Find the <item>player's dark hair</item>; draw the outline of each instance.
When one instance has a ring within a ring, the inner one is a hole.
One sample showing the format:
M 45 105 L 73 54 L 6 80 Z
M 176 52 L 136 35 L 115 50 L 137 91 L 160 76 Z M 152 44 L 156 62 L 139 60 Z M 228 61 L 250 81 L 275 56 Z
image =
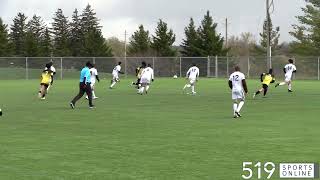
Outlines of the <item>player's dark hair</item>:
M 123 62 L 118 62 L 118 65 L 121 65 L 122 63 Z
M 51 67 L 53 64 L 53 62 L 51 61 L 47 64 L 50 64 Z
M 273 69 L 271 69 L 273 68 L 269 69 L 269 74 L 272 74 L 273 73 Z
M 151 64 L 148 64 L 147 67 L 151 67 Z
M 89 60 L 86 64 L 86 66 L 90 68 L 93 67 L 93 66 Z
M 45 67 L 48 69 L 50 69 L 52 65 L 53 64 L 47 63 Z
M 238 66 L 236 66 L 234 67 L 235 71 L 240 71 L 240 67 Z
M 146 62 L 143 61 L 142 64 L 143 67 L 146 67 Z
M 289 59 L 289 61 L 288 59 L 289 63 L 293 64 L 292 63 L 294 62 L 293 59 Z
M 192 63 L 192 66 L 196 66 L 196 63 Z

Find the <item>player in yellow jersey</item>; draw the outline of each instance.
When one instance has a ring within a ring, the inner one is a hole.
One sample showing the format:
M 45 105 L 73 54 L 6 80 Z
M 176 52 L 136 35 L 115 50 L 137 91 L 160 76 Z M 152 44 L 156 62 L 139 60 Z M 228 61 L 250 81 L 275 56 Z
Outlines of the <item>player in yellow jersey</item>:
M 135 84 L 134 82 L 131 84 L 136 85 L 136 88 L 139 89 L 140 85 L 140 83 L 142 72 L 146 67 L 146 62 L 143 61 L 140 67 L 136 68 L 136 74 L 137 80 Z
M 48 69 L 44 70 L 41 75 L 40 78 L 40 86 L 39 99 L 40 97 L 43 101 L 45 98 L 46 93 L 47 95 L 47 90 L 51 82 L 51 78 L 52 72 L 49 67 Z
M 273 74 L 273 70 L 271 69 L 270 68 L 268 73 L 265 73 L 261 74 L 260 81 L 261 79 L 262 84 L 262 88 L 258 90 L 258 91 L 254 93 L 253 98 L 255 98 L 255 96 L 259 94 L 263 91 L 264 92 L 264 96 L 266 96 L 268 89 L 268 85 L 269 87 L 270 83 L 274 83 L 275 82 L 275 78 Z

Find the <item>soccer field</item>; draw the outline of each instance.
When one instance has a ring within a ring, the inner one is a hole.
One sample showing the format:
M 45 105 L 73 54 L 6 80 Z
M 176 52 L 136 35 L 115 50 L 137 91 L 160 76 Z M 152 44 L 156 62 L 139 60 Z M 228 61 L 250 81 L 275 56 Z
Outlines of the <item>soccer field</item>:
M 226 79 L 200 79 L 196 90 L 198 94 L 194 96 L 183 94 L 181 90 L 186 81 L 182 79 L 155 79 L 148 95 L 137 95 L 135 89 L 128 84 L 134 79 L 124 79 L 112 90 L 107 89 L 110 80 L 104 80 L 97 85 L 96 95 L 100 98 L 94 101 L 96 109 L 89 109 L 85 99 L 79 101 L 73 111 L 68 104 L 78 91 L 78 80 L 56 81 L 44 102 L 37 98 L 39 80 L 0 80 L 0 106 L 4 113 L 0 120 L 0 179 L 68 179 L 139 179 L 184 180 L 195 179 L 222 180 L 241 179 L 243 161 L 260 162 L 320 162 L 319 128 L 320 124 L 319 112 L 320 92 L 320 81 L 295 81 L 293 85 L 294 93 L 288 94 L 286 87 L 271 87 L 267 98 L 258 97 L 253 100 L 251 95 L 260 85 L 258 80 L 248 80 L 249 95 L 242 112 L 243 118 L 233 119 L 231 98 Z M 278 179 L 277 172 L 271 179 Z M 266 173 L 262 173 L 262 178 L 266 179 Z

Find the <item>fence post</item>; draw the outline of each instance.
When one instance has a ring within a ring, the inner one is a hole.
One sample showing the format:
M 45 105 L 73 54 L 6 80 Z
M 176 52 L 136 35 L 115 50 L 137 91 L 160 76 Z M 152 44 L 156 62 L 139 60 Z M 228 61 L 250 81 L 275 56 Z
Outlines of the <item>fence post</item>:
M 320 57 L 318 57 L 318 80 L 320 80 Z
M 155 72 L 155 58 L 153 56 L 152 61 L 152 67 Z
M 95 59 L 97 58 L 93 57 L 93 64 L 97 63 L 95 61 Z
M 207 59 L 207 77 L 210 77 L 210 56 L 208 56 Z
M 60 78 L 62 81 L 63 77 L 63 59 L 64 58 L 60 57 Z
M 250 57 L 248 57 L 247 62 L 247 77 L 250 78 Z
M 181 78 L 182 76 L 182 68 L 181 70 L 182 59 L 183 58 L 179 57 L 179 73 Z
M 29 78 L 28 67 L 28 57 L 26 57 L 25 63 L 26 63 L 25 65 L 26 69 L 26 80 L 30 79 Z
M 227 65 L 226 69 L 227 73 L 227 78 L 229 75 L 229 57 L 227 55 L 227 60 L 226 65 Z
M 125 65 L 125 78 L 127 78 L 127 57 L 125 55 L 124 59 L 125 63 L 124 61 Z
M 215 59 L 215 77 L 218 78 L 218 56 L 216 56 Z

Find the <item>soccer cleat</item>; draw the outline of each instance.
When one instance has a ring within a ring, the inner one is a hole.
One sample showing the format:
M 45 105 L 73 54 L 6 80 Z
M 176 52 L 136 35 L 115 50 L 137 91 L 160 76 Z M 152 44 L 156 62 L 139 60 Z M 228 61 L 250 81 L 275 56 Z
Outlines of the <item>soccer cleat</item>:
M 253 94 L 253 100 L 256 96 L 256 93 Z
M 87 96 L 84 98 L 88 100 L 88 96 Z
M 94 106 L 89 106 L 89 109 L 94 109 L 96 107 Z
M 70 106 L 73 110 L 75 107 L 75 106 L 71 101 Z
M 47 98 L 43 97 L 42 96 L 41 100 L 45 100 Z
M 235 119 L 239 117 L 236 115 L 235 114 L 233 118 L 235 118 Z
M 277 87 L 281 84 L 279 83 L 278 83 L 274 86 Z
M 93 99 L 98 99 L 98 97 L 93 97 Z
M 292 90 L 288 90 L 289 94 L 290 93 L 294 92 Z
M 235 112 L 235 113 L 238 117 L 242 117 L 240 113 L 239 112 Z
M 111 87 L 109 87 L 109 89 L 114 89 Z

